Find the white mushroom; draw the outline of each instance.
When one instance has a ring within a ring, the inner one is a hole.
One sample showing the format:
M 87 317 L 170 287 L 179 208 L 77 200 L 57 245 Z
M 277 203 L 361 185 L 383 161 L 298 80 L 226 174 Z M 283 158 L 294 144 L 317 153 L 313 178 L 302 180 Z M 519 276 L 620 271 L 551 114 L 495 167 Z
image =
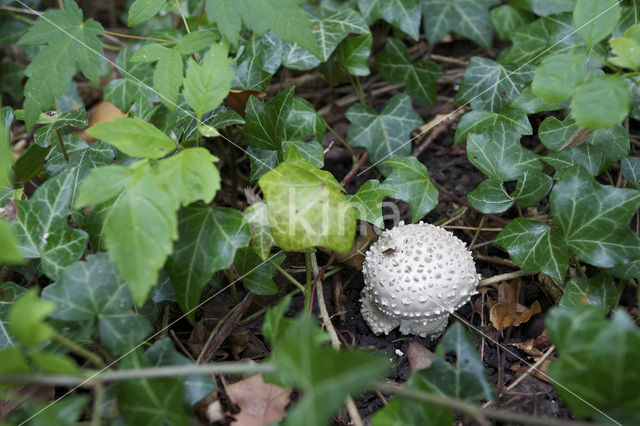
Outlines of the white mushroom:
M 399 226 L 384 232 L 367 252 L 363 267 L 365 286 L 361 295 L 361 313 L 374 334 L 388 333 L 399 325 L 401 334 L 415 334 L 425 337 L 429 335 L 435 337 L 441 334 L 447 326 L 449 314 L 467 302 L 475 292 L 480 277 L 476 272 L 474 261 L 464 242 L 457 238 L 450 232 L 440 227 L 424 223 L 405 225 L 401 222 Z

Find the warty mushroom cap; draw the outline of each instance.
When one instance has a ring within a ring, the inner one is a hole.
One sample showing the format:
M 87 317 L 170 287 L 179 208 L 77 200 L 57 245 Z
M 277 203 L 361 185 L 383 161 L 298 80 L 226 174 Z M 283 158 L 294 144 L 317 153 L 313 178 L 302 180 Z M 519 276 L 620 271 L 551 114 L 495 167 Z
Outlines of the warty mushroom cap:
M 384 232 L 367 252 L 363 267 L 365 285 L 361 299 L 363 316 L 375 334 L 387 333 L 399 325 L 402 334 L 418 334 L 424 337 L 429 334 L 440 334 L 446 326 L 449 314 L 467 302 L 475 292 L 479 279 L 471 254 L 467 249 L 465 243 L 443 228 L 429 224 L 422 223 L 405 225 L 401 222 L 399 226 Z

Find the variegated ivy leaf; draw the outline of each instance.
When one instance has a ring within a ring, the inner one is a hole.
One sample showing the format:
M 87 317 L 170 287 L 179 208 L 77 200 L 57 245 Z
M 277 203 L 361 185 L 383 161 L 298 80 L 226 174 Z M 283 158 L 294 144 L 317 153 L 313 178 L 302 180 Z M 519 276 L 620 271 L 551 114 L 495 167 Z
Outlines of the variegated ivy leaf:
M 389 196 L 409 203 L 412 213 L 412 222 L 416 222 L 420 220 L 436 206 L 438 201 L 438 191 L 434 184 L 431 182 L 427 168 L 415 157 L 410 156 L 402 158 L 393 158 L 384 162 L 384 166 L 390 168 L 391 172 L 384 183 L 390 186 L 396 190 Z
M 319 46 L 321 54 L 320 58 L 323 62 L 327 61 L 329 57 L 340 43 L 347 35 L 352 34 L 364 35 L 370 33 L 369 29 L 360 14 L 354 10 L 349 8 L 344 8 L 329 15 L 321 19 L 312 19 L 312 30 Z
M 282 59 L 284 43 L 273 34 L 273 44 L 270 43 L 269 33 L 262 38 L 254 35 L 244 44 L 245 50 L 241 55 L 236 55 L 232 63 L 231 68 L 233 72 L 233 78 L 231 84 L 232 88 L 244 90 L 255 90 L 260 91 L 265 90 L 269 83 L 272 75 L 280 66 Z
M 116 58 L 115 62 L 118 70 L 123 77 L 109 81 L 104 88 L 103 95 L 104 100 L 113 104 L 121 111 L 128 111 L 132 103 L 142 98 L 148 98 L 155 95 L 152 91 L 152 85 L 153 71 L 151 67 L 148 63 L 135 62 L 131 61 L 132 53 L 127 49 L 122 49 Z
M 88 114 L 83 108 L 75 111 L 57 113 L 51 117 L 51 121 L 37 130 L 34 135 L 34 142 L 40 146 L 45 148 L 55 143 L 56 145 L 58 142 L 57 135 L 64 127 L 68 128 L 66 133 L 68 133 L 71 127 L 86 127 L 89 123 Z
M 519 140 L 521 135 L 532 135 L 533 131 L 527 115 L 524 111 L 512 108 L 508 108 L 500 113 L 496 113 L 480 110 L 473 110 L 463 116 L 457 127 L 454 139 L 454 143 L 464 142 L 470 134 L 485 134 L 489 135 L 495 139 L 504 140 Z
M 365 182 L 354 195 L 347 196 L 347 198 L 355 210 L 357 219 L 369 222 L 380 228 L 384 228 L 384 222 L 382 216 L 382 200 L 385 196 L 389 196 L 397 190 L 386 182 L 382 184 L 378 181 L 374 179 Z
M 502 181 L 508 181 L 517 179 L 523 172 L 531 170 L 540 170 L 543 166 L 537 156 L 530 151 L 522 147 L 518 139 L 500 139 L 491 137 L 484 134 L 471 134 L 467 139 L 467 156 L 471 162 L 489 177 L 493 177 Z
M 15 300 L 26 291 L 26 289 L 13 282 L 8 282 L 0 283 L 0 350 L 5 349 L 15 344 L 15 338 L 9 333 L 8 319 L 9 311 Z
M 636 188 L 640 188 L 640 157 L 628 157 L 623 159 L 622 158 L 621 166 L 622 172 L 624 177 L 630 185 Z
M 391 24 L 395 27 L 405 32 L 415 40 L 419 40 L 419 30 L 421 13 L 419 0 L 358 0 L 358 6 L 368 24 L 372 24 L 379 19 L 383 19 Z
M 492 43 L 492 29 L 488 9 L 500 3 L 500 0 L 424 0 L 422 4 L 425 30 L 430 43 L 435 43 L 451 32 L 467 38 L 486 48 L 490 48 Z
M 269 222 L 268 210 L 266 205 L 263 201 L 259 201 L 252 204 L 245 209 L 244 216 L 245 221 L 251 225 L 251 246 L 260 257 L 262 260 L 266 260 L 269 256 L 272 247 L 274 243 Z
M 495 112 L 500 112 L 515 100 L 533 78 L 534 67 L 510 65 L 503 66 L 489 59 L 480 57 L 473 57 L 465 71 L 456 99 L 457 104 L 470 103 L 473 109 L 484 110 Z
M 40 258 L 43 272 L 52 279 L 57 279 L 65 269 L 81 257 L 85 250 L 88 236 L 84 231 L 69 227 L 67 220 L 70 213 L 70 202 L 76 190 L 78 169 L 74 168 L 62 173 L 55 177 L 48 180 L 41 186 L 36 191 L 28 201 L 16 200 L 18 212 L 18 218 L 12 227 L 18 240 L 21 253 L 27 258 Z
M 467 198 L 473 208 L 483 213 L 495 214 L 502 213 L 509 209 L 513 203 L 513 199 L 506 191 L 501 180 L 494 178 L 488 178 L 481 182 L 475 189 L 468 193 Z

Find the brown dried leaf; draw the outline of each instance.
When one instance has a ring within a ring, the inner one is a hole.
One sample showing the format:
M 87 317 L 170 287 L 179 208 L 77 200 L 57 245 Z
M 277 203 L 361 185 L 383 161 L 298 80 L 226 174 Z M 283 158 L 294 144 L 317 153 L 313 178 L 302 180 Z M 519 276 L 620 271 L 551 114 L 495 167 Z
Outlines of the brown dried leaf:
M 289 404 L 290 400 L 291 389 L 284 389 L 276 385 L 264 383 L 261 375 L 255 375 L 247 379 L 229 385 L 226 389 L 228 395 L 231 400 L 240 407 L 240 412 L 235 415 L 236 420 L 231 425 L 246 426 L 263 425 L 269 423 L 278 422 L 284 418 L 285 412 L 285 407 Z
M 365 222 L 361 222 L 364 224 L 364 233 L 356 237 L 353 245 L 349 252 L 343 254 L 339 253 L 335 253 L 335 261 L 348 265 L 356 269 L 361 270 L 367 248 L 377 236 L 369 224 Z
M 555 358 L 550 358 L 543 361 L 539 366 L 532 370 L 529 374 L 530 375 L 539 379 L 545 382 L 549 383 L 549 378 L 547 374 L 547 370 L 549 365 Z M 529 370 L 530 366 L 528 365 L 523 366 L 519 365 L 513 365 L 511 368 L 512 371 L 522 374 L 524 374 Z M 537 363 L 538 358 L 533 360 Z
M 4 219 L 11 223 L 16 221 L 18 213 L 16 204 L 13 198 L 10 198 L 7 200 L 1 215 Z
M 498 288 L 498 302 L 491 307 L 490 312 L 490 320 L 495 329 L 501 331 L 510 326 L 517 326 L 530 320 L 533 315 L 541 312 L 541 306 L 537 300 L 528 308 L 517 303 L 520 289 L 521 282 L 520 277 L 509 282 L 502 282 Z
M 87 129 L 98 123 L 111 121 L 115 118 L 121 117 L 125 117 L 128 115 L 119 110 L 116 106 L 111 103 L 103 101 L 92 107 L 89 111 L 90 122 Z M 88 143 L 95 142 L 97 139 L 87 134 L 86 129 L 81 131 L 72 132 Z
M 411 342 L 407 350 L 407 356 L 411 372 L 427 368 L 431 366 L 434 355 L 431 351 L 420 344 L 416 342 Z
M 239 114 L 244 117 L 245 115 L 245 108 L 249 98 L 251 96 L 261 99 L 265 97 L 267 93 L 253 90 L 239 90 L 231 89 L 226 99 L 226 103 L 230 108 L 234 110 Z
M 543 351 L 542 351 L 535 346 L 535 340 L 536 339 L 532 338 L 526 341 L 515 343 L 510 343 L 508 344 L 517 348 L 526 353 L 532 357 L 539 357 L 543 355 Z

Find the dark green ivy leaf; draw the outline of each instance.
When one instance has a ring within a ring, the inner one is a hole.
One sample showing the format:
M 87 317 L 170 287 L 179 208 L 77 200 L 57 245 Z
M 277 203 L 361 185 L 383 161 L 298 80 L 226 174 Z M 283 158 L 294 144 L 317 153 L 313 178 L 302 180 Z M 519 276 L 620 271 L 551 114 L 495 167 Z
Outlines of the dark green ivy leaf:
M 270 150 L 278 150 L 280 149 L 285 127 L 285 123 L 291 109 L 295 87 L 292 87 L 282 92 L 266 103 L 261 102 L 256 98 L 251 96 L 248 101 L 245 110 L 246 118 L 246 123 L 243 130 L 243 135 L 251 146 L 261 149 Z
M 558 307 L 570 309 L 576 308 L 579 309 L 585 306 L 597 306 L 605 315 L 616 304 L 618 297 L 617 289 L 611 276 L 605 272 L 601 272 L 597 275 L 590 278 L 573 278 L 566 283 L 563 296 L 560 301 Z
M 472 163 L 477 167 L 486 175 L 504 181 L 508 181 L 516 179 L 525 171 L 542 169 L 542 163 L 538 160 L 537 156 L 530 151 L 522 147 L 518 140 L 497 139 L 491 138 L 483 134 L 471 134 L 467 139 L 467 156 Z
M 481 182 L 475 189 L 468 193 L 467 198 L 473 208 L 483 213 L 495 214 L 502 213 L 509 209 L 513 203 L 513 199 L 506 191 L 501 180 L 491 177 Z
M 276 268 L 269 262 L 265 262 L 256 252 L 253 247 L 245 247 L 237 250 L 234 262 L 234 265 L 238 273 L 242 276 L 242 280 L 245 288 L 253 293 L 260 295 L 272 295 L 277 293 L 278 289 L 272 278 Z M 279 265 L 283 262 L 286 257 L 285 253 L 280 253 L 268 258 Z
M 87 127 L 89 123 L 87 112 L 83 109 L 74 111 L 57 113 L 51 117 L 51 121 L 37 130 L 34 135 L 34 142 L 40 146 L 45 148 L 54 143 L 58 143 L 57 134 L 62 129 L 66 127 Z
M 397 28 L 405 32 L 415 40 L 419 40 L 419 32 L 421 12 L 419 0 L 358 0 L 358 6 L 368 24 L 372 24 L 379 19 L 383 19 Z
M 521 135 L 530 135 L 534 133 L 526 113 L 520 109 L 508 108 L 499 113 L 481 110 L 473 110 L 463 116 L 457 127 L 454 139 L 454 143 L 458 143 L 466 140 L 469 134 L 484 134 L 489 135 L 495 139 L 510 141 L 519 140 Z
M 346 196 L 355 210 L 357 219 L 369 222 L 380 228 L 384 228 L 384 224 L 381 212 L 382 210 L 382 199 L 397 191 L 395 188 L 387 184 L 382 184 L 378 181 L 374 179 L 367 181 L 361 185 L 355 195 Z
M 636 188 L 640 188 L 640 157 L 628 157 L 623 159 L 621 163 L 622 171 L 624 178 L 628 181 L 630 185 Z
M 482 47 L 489 49 L 492 43 L 492 28 L 487 9 L 500 3 L 500 0 L 424 0 L 422 3 L 425 32 L 430 43 L 435 43 L 451 32 L 472 40 Z
M 368 62 L 372 46 L 373 39 L 371 33 L 355 37 L 345 39 L 337 48 L 334 55 L 337 61 L 344 66 L 347 71 L 352 75 L 357 76 L 366 76 L 370 74 Z
M 416 222 L 423 218 L 428 213 L 435 208 L 438 202 L 438 191 L 434 184 L 431 182 L 427 168 L 416 157 L 410 156 L 411 157 L 394 158 L 384 161 L 383 165 L 391 169 L 391 171 L 384 184 L 389 185 L 396 190 L 389 196 L 409 203 L 412 213 L 412 222 Z

